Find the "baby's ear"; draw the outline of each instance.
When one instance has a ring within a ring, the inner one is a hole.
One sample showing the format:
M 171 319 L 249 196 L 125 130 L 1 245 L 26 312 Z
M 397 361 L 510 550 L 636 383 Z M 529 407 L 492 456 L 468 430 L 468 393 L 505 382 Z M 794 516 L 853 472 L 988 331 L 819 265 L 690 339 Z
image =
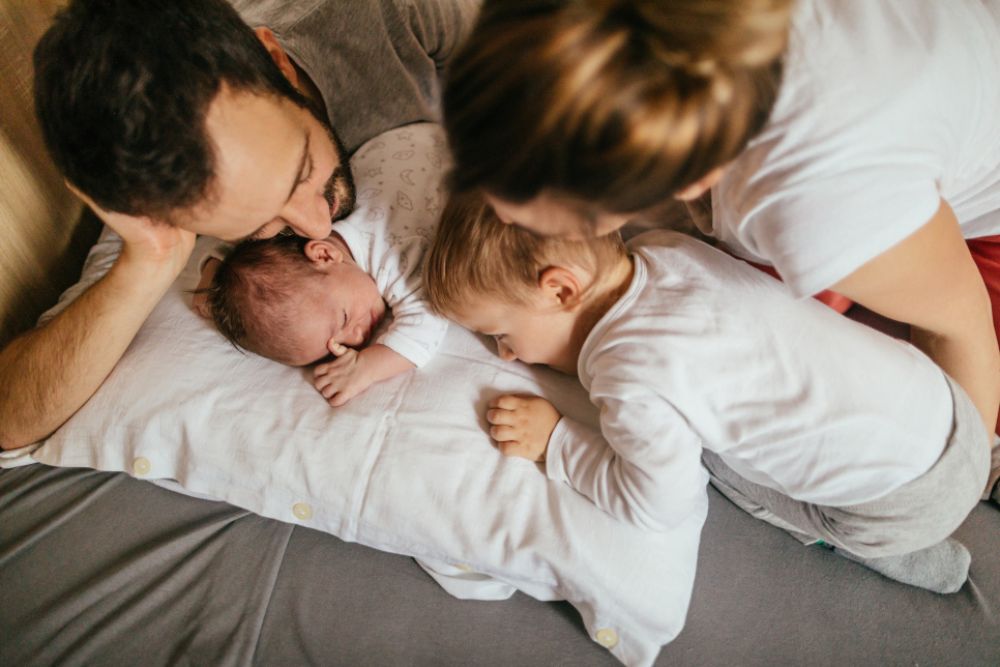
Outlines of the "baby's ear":
M 556 266 L 545 268 L 540 274 L 538 284 L 546 299 L 563 307 L 574 307 L 579 303 L 584 287 L 576 273 L 569 268 Z
M 313 239 L 306 243 L 303 250 L 307 258 L 312 262 L 319 265 L 334 264 L 338 264 L 344 260 L 344 255 L 341 249 L 335 244 L 327 239 Z

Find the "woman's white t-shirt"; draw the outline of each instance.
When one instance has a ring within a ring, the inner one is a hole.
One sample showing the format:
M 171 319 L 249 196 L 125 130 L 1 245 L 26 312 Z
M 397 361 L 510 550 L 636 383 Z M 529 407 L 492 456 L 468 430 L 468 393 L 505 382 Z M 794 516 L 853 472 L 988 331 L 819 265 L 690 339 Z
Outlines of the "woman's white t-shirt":
M 943 198 L 954 210 L 966 239 L 1000 234 L 1000 0 L 801 0 L 794 18 L 781 89 L 767 126 L 729 167 L 713 191 L 713 234 L 740 257 L 775 266 L 795 294 L 803 297 L 829 287 L 928 223 Z

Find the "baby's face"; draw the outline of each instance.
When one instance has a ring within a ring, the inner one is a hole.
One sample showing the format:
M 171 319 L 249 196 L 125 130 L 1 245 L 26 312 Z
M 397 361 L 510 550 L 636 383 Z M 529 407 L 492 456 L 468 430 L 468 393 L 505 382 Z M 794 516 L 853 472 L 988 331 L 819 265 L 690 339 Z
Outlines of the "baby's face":
M 309 365 L 329 355 L 332 342 L 357 349 L 369 342 L 375 329 L 385 315 L 386 305 L 373 278 L 350 260 L 329 267 L 325 272 L 318 272 L 304 286 L 294 307 L 288 334 L 288 349 L 292 352 L 285 362 L 294 366 Z
M 477 298 L 474 306 L 466 307 L 462 313 L 454 315 L 454 319 L 468 329 L 493 337 L 496 342 L 498 355 L 506 361 L 520 360 L 525 363 L 546 365 L 569 374 L 576 374 L 576 355 L 571 344 L 575 317 L 567 312 L 540 304 L 516 304 L 488 298 Z

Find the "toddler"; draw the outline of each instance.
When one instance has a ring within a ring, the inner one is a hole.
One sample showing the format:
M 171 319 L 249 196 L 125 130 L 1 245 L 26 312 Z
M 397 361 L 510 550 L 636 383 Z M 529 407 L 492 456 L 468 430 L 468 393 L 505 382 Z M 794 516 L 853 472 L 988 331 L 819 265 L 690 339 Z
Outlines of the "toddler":
M 492 402 L 486 418 L 502 453 L 543 462 L 548 478 L 569 484 L 608 513 L 652 530 L 666 528 L 681 520 L 705 492 L 706 468 L 714 485 L 744 510 L 786 530 L 805 544 L 819 542 L 892 578 L 942 593 L 958 590 L 966 579 L 970 557 L 965 547 L 949 537 L 976 504 L 987 480 L 990 445 L 977 411 L 965 393 L 916 348 L 840 316 L 816 302 L 794 300 L 780 282 L 695 239 L 664 231 L 637 236 L 626 249 L 617 234 L 584 242 L 542 237 L 500 221 L 479 197 L 462 195 L 448 204 L 425 267 L 428 299 L 434 309 L 471 329 L 494 337 L 501 358 L 548 365 L 578 376 L 600 414 L 600 435 L 561 415 L 540 397 L 502 396 Z
M 327 239 L 310 240 L 292 236 L 246 241 L 233 248 L 216 272 L 209 293 L 209 310 L 219 330 L 237 346 L 292 366 L 309 365 L 332 355 L 335 359 L 316 365 L 313 383 L 332 407 L 342 405 L 375 383 L 423 365 L 432 357 L 445 333 L 448 323 L 430 312 L 423 298 L 419 266 L 440 214 L 441 180 L 445 150 L 442 132 L 437 124 L 421 123 L 386 132 L 362 146 L 350 162 L 359 187 L 357 208 L 347 217 L 333 224 Z M 391 323 L 382 331 L 379 325 L 391 310 Z

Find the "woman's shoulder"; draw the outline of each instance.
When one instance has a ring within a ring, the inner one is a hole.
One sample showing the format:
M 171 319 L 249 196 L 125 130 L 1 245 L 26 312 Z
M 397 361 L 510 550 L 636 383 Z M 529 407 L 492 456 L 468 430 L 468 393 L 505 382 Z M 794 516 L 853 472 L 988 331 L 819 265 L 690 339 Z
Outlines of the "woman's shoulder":
M 956 118 L 961 111 L 955 107 L 956 95 L 961 101 L 979 94 L 975 73 L 1000 63 L 997 18 L 984 9 L 981 2 L 915 2 L 911 0 L 801 0 L 793 20 L 781 92 L 771 119 L 777 124 L 815 116 L 825 124 L 816 130 L 844 129 L 869 120 L 916 114 L 936 115 L 948 107 Z
M 771 118 L 772 125 L 786 125 L 790 123 L 811 123 L 815 132 L 827 133 L 841 130 L 865 119 L 875 110 L 894 104 L 909 87 L 926 83 L 919 74 L 927 69 L 931 55 L 921 44 L 919 34 L 898 24 L 893 11 L 895 3 L 867 0 L 844 0 L 837 2 L 806 0 L 800 4 L 793 21 L 789 44 L 785 57 L 781 91 Z

